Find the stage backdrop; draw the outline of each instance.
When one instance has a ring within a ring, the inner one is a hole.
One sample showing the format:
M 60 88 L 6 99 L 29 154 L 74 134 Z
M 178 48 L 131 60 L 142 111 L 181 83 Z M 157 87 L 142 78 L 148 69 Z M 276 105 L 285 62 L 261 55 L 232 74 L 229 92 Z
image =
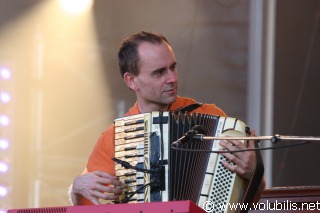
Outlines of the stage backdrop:
M 8 196 L 2 199 L 5 208 L 17 208 L 59 206 L 69 205 L 67 191 L 75 176 L 79 175 L 83 170 L 87 159 L 100 133 L 117 117 L 122 116 L 134 102 L 135 96 L 125 85 L 120 76 L 117 61 L 117 51 L 121 41 L 124 37 L 141 30 L 159 31 L 166 36 L 174 49 L 178 61 L 179 81 L 179 95 L 196 98 L 200 102 L 214 103 L 223 108 L 228 115 L 245 121 L 248 114 L 246 110 L 248 77 L 249 16 L 250 0 L 167 0 L 161 1 L 139 0 L 94 1 L 92 12 L 77 16 L 65 14 L 55 0 L 0 0 L 0 66 L 5 66 L 12 70 L 12 78 L 5 83 L 1 82 L 0 89 L 11 91 L 13 95 L 9 105 L 1 105 L 1 110 L 11 116 L 10 126 L 1 129 L 0 134 L 11 141 L 10 149 L 0 154 L 11 164 L 8 174 L 1 174 L 2 183 L 10 186 Z M 320 135 L 319 126 L 319 77 L 319 0 L 277 0 L 276 25 L 274 100 L 274 133 L 300 135 Z M 310 144 L 303 146 L 284 150 L 274 151 L 273 172 L 275 186 L 318 184 L 320 177 L 316 164 L 319 160 L 319 144 Z

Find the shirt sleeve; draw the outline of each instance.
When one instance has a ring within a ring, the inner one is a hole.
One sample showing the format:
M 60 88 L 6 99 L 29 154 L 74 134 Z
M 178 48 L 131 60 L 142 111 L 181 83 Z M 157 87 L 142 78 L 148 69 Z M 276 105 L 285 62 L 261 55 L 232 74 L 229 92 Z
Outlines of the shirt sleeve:
M 114 156 L 114 125 L 111 125 L 101 134 L 92 151 L 89 157 L 87 162 L 86 167 L 83 173 L 86 173 L 98 170 L 101 171 L 109 173 L 113 175 L 114 175 L 114 163 L 112 159 Z

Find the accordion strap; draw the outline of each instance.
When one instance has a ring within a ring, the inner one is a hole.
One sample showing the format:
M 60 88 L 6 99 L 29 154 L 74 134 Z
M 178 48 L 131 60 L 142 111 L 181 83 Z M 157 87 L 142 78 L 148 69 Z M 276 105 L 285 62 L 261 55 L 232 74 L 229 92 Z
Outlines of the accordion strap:
M 249 182 L 247 189 L 245 193 L 243 203 L 249 204 L 249 208 L 253 204 L 255 196 L 259 189 L 259 187 L 263 178 L 264 172 L 264 167 L 262 158 L 261 154 L 259 150 L 257 150 L 255 151 L 256 155 L 256 167 L 252 177 L 250 181 Z M 240 213 L 244 213 L 248 212 L 249 209 L 245 209 L 247 210 L 241 210 Z M 254 141 L 256 149 L 257 147 L 258 149 L 258 141 Z
M 185 113 L 191 112 L 196 109 L 202 105 L 204 104 L 202 103 L 197 102 L 192 104 L 191 104 L 180 108 L 173 111 L 176 113 L 179 113 L 180 112 L 184 114 Z

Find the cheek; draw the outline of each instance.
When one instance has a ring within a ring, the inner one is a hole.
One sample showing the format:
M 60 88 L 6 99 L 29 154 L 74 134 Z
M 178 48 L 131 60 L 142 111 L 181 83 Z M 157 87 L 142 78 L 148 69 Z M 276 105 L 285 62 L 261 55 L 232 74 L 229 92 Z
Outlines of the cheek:
M 156 95 L 156 93 L 160 93 L 164 84 L 164 79 L 139 79 L 141 80 L 137 81 L 137 86 L 138 86 L 141 93 L 148 94 L 152 94 Z
M 140 81 L 137 83 L 137 87 L 139 91 L 143 94 L 147 94 L 152 92 L 154 89 L 153 90 L 154 85 L 150 82 L 144 81 Z

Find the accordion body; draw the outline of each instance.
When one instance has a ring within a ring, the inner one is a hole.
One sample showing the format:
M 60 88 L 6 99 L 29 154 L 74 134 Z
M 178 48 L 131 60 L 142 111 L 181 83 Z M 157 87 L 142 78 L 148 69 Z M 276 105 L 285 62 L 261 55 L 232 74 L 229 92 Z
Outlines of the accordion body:
M 115 175 L 127 186 L 117 202 L 127 202 L 131 203 L 171 201 L 180 200 L 190 200 L 202 207 L 208 200 L 216 206 L 224 204 L 241 202 L 242 197 L 244 196 L 246 185 L 243 179 L 223 166 L 221 162 L 227 159 L 214 151 L 222 150 L 218 140 L 208 140 L 192 139 L 183 141 L 178 140 L 182 138 L 194 127 L 200 125 L 205 131 L 205 136 L 246 136 L 247 128 L 245 124 L 239 120 L 234 118 L 202 114 L 186 114 L 171 112 L 152 112 L 119 118 L 114 121 L 115 127 Z M 179 145 L 176 150 L 172 145 L 173 143 Z

